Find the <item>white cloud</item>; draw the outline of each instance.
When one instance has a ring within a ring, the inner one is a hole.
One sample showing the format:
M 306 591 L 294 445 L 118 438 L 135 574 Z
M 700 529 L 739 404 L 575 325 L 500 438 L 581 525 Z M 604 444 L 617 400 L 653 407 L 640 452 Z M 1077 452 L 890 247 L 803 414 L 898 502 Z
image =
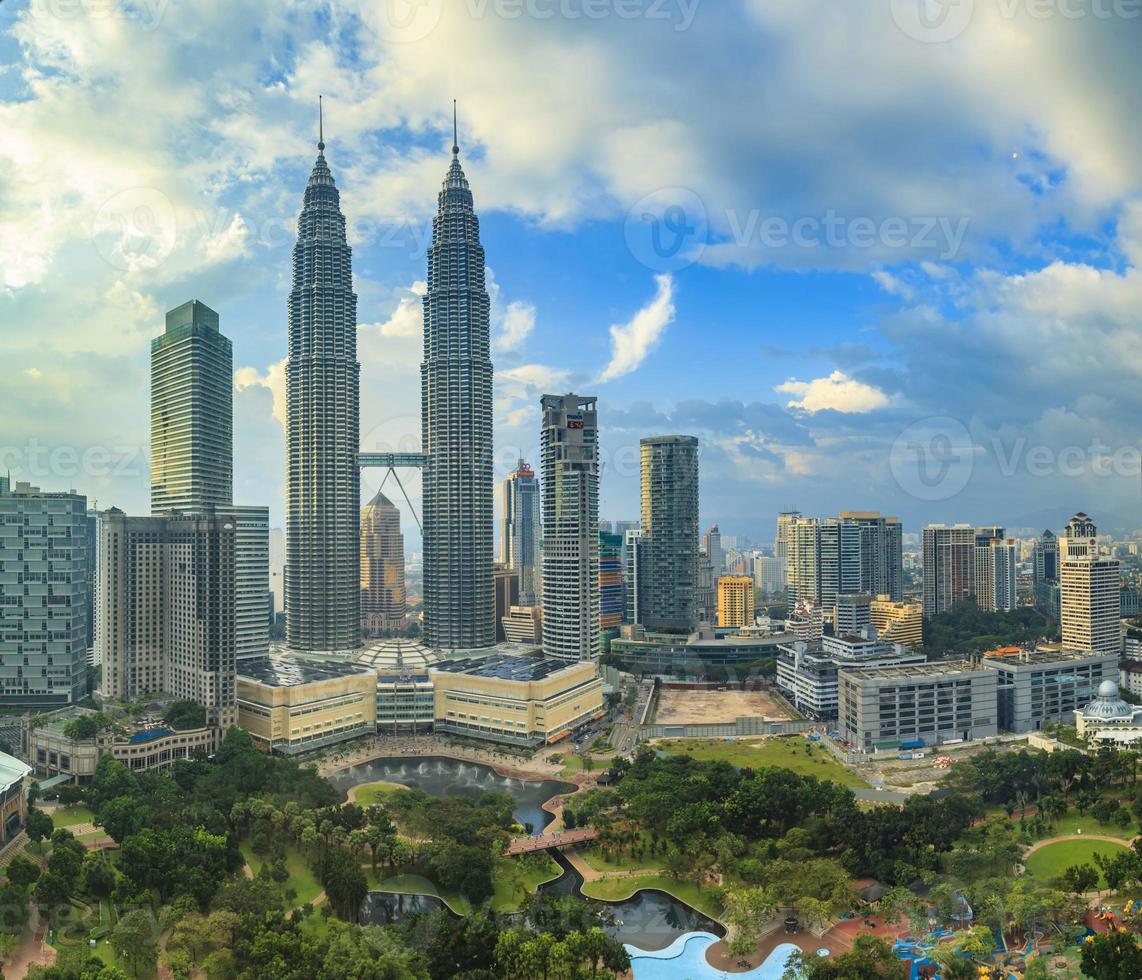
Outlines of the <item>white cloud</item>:
M 270 391 L 273 397 L 273 416 L 284 429 L 286 424 L 287 408 L 286 381 L 286 358 L 269 365 L 264 374 L 255 368 L 247 366 L 236 369 L 234 373 L 235 392 L 240 392 L 253 387 L 263 387 Z
M 503 312 L 503 316 L 493 340 L 493 347 L 500 351 L 516 351 L 531 334 L 534 329 L 536 320 L 536 309 L 532 304 L 517 300 L 510 303 Z
M 382 323 L 367 324 L 359 324 L 358 331 L 378 331 L 382 337 L 407 339 L 423 337 L 423 314 L 422 299 L 427 291 L 427 283 L 418 280 L 411 285 L 399 299 L 397 306 L 388 320 Z
M 600 383 L 612 380 L 635 371 L 659 342 L 664 331 L 673 320 L 675 315 L 673 278 L 666 273 L 655 276 L 656 294 L 649 304 L 643 307 L 626 324 L 615 324 L 610 327 L 611 343 L 611 358 L 598 379 Z
M 518 385 L 537 393 L 558 393 L 564 390 L 569 381 L 572 372 L 539 364 L 527 364 L 512 368 L 498 371 L 496 375 L 497 382 Z
M 806 382 L 791 379 L 775 387 L 775 391 L 796 396 L 787 403 L 787 407 L 799 409 L 813 413 L 824 410 L 832 410 L 845 413 L 865 413 L 887 406 L 890 400 L 881 390 L 851 378 L 839 370 L 825 377 Z
M 43 373 L 38 367 L 30 367 L 23 370 L 22 373 L 26 376 L 34 380 L 38 380 L 43 377 Z

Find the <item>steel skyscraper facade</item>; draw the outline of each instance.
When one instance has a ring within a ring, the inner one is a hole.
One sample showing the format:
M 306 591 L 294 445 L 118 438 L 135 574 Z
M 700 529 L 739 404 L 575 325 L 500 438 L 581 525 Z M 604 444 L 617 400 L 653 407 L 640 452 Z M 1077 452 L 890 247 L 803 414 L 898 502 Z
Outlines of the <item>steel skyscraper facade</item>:
M 359 367 L 356 348 L 356 296 L 353 292 L 351 258 L 338 191 L 324 156 L 324 142 L 318 141 L 318 155 L 306 186 L 292 262 L 292 289 L 288 299 L 289 331 L 287 370 L 287 470 L 286 493 L 287 547 L 285 594 L 288 646 L 300 650 L 346 650 L 358 647 L 360 632 L 359 534 L 359 483 L 357 461 L 359 438 Z
M 492 365 L 490 358 L 489 298 L 485 286 L 485 259 L 469 184 L 460 165 L 455 137 L 451 163 L 439 195 L 427 265 L 427 291 L 424 297 L 424 359 L 421 366 L 422 446 L 426 459 L 422 482 L 423 510 L 424 643 L 442 649 L 472 649 L 495 643 L 493 566 Z
M 202 513 L 210 507 L 232 503 L 233 415 L 233 362 L 231 341 L 220 333 L 218 313 L 194 299 L 166 313 L 165 332 L 151 342 L 151 513 L 158 514 L 175 512 Z
M 689 632 L 696 623 L 696 599 L 699 565 L 699 535 L 698 526 L 699 490 L 698 438 L 690 436 L 673 435 L 641 439 L 641 501 L 642 563 L 639 585 L 639 621 L 648 628 Z
M 521 458 L 516 469 L 502 482 L 501 564 L 519 572 L 520 605 L 532 606 L 538 603 L 541 580 L 539 546 L 541 521 L 540 510 L 540 493 L 538 479 L 528 464 Z

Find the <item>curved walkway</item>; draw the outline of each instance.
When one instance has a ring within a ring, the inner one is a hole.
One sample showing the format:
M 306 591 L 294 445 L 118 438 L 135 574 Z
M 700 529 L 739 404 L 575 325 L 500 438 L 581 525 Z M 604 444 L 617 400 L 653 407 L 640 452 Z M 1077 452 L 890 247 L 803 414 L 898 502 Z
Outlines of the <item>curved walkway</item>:
M 1114 843 L 1130 848 L 1137 838 L 1115 837 L 1107 835 L 1089 834 L 1068 834 L 1045 839 L 1032 844 L 1023 854 L 1024 859 L 1042 848 L 1055 843 L 1071 841 L 1080 841 L 1089 840 Z

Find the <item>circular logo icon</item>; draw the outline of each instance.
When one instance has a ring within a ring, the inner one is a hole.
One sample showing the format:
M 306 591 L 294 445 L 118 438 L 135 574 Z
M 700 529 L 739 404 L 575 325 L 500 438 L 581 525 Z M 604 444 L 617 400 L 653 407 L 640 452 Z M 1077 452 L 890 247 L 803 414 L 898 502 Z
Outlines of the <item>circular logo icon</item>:
M 658 190 L 643 197 L 629 210 L 624 227 L 624 236 L 629 250 L 636 260 L 649 269 L 658 272 L 675 272 L 690 266 L 699 260 L 708 240 L 708 224 L 706 208 L 697 194 L 686 188 L 671 187 Z
M 937 501 L 950 499 L 962 491 L 970 480 L 974 464 L 974 446 L 969 431 L 958 421 L 949 417 L 933 417 L 910 424 L 894 441 L 890 455 L 890 468 L 894 479 L 904 492 L 919 500 Z
M 94 217 L 92 228 L 92 241 L 103 258 L 114 267 L 127 271 L 136 271 L 152 269 L 160 265 L 174 249 L 177 238 L 177 224 L 174 206 L 168 197 L 157 188 L 137 187 L 119 192 L 103 204 Z
M 442 14 L 443 0 L 362 0 L 361 10 L 364 19 L 376 29 L 381 38 L 389 42 L 410 43 L 424 39 L 437 27 Z
M 907 36 L 922 43 L 934 44 L 947 42 L 960 36 L 967 28 L 974 13 L 975 0 L 889 0 L 892 17 L 898 28 Z

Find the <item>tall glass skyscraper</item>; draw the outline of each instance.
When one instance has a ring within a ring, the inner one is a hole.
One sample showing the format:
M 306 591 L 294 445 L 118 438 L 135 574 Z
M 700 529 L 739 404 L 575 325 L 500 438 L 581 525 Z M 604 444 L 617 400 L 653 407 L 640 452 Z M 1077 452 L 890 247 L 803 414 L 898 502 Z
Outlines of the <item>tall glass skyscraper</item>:
M 673 435 L 641 439 L 641 493 L 642 563 L 639 582 L 639 620 L 649 629 L 689 632 L 696 624 L 696 595 L 698 584 L 698 525 L 699 489 L 698 439 L 692 436 Z
M 292 290 L 288 299 L 289 329 L 287 372 L 287 466 L 286 499 L 287 545 L 285 596 L 288 646 L 298 650 L 346 650 L 358 647 L 360 634 L 359 591 L 359 482 L 356 458 L 359 444 L 359 367 L 356 348 L 356 298 L 352 286 L 351 254 L 338 192 L 324 156 L 324 142 L 318 141 L 318 155 L 306 187 L 292 263 Z
M 233 426 L 232 422 L 233 362 L 231 341 L 219 332 L 219 315 L 200 301 L 192 300 L 166 313 L 165 332 L 151 343 L 151 513 L 160 514 L 173 512 L 202 513 L 209 507 L 232 503 Z
M 502 489 L 501 564 L 519 572 L 520 605 L 532 606 L 538 603 L 541 575 L 539 548 L 541 522 L 539 482 L 532 468 L 521 458 L 516 469 L 503 480 Z
M 492 371 L 490 356 L 489 298 L 485 288 L 485 259 L 471 192 L 460 164 L 454 138 L 451 163 L 438 198 L 438 212 L 434 218 L 432 244 L 428 252 L 427 292 L 424 298 L 424 358 L 421 368 L 422 416 L 422 446 L 427 458 L 423 474 L 423 543 L 424 643 L 436 649 L 468 649 L 495 643 L 493 568 Z

